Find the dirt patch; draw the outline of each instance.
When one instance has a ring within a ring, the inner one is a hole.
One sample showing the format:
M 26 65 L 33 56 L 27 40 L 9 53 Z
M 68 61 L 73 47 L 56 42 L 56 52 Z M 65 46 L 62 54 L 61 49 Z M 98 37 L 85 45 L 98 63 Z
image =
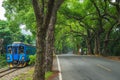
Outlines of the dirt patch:
M 108 59 L 120 61 L 120 56 L 107 56 L 109 57 L 104 57 Z
M 52 80 L 56 77 L 58 76 L 59 71 L 53 71 L 53 74 L 46 80 Z
M 107 56 L 95 55 L 89 55 L 87 56 L 92 56 L 101 57 L 113 60 L 120 61 L 120 56 Z

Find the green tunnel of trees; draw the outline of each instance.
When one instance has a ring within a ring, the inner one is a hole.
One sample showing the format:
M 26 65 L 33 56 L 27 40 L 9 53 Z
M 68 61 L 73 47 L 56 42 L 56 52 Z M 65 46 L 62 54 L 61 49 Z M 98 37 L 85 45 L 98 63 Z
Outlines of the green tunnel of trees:
M 33 80 L 44 80 L 45 70 L 51 71 L 52 67 L 53 53 L 59 54 L 64 53 L 66 53 L 70 51 L 73 51 L 73 53 L 77 54 L 79 53 L 79 49 L 81 49 L 81 54 L 97 55 L 110 56 L 119 56 L 120 54 L 120 50 L 119 52 L 120 46 L 120 1 L 118 0 L 4 0 L 3 5 L 6 11 L 5 15 L 7 19 L 6 21 L 0 20 L 0 44 L 2 44 L 0 49 L 4 49 L 4 47 L 8 44 L 12 43 L 14 41 L 19 41 L 27 43 L 34 43 L 36 39 L 37 46 L 36 44 L 37 49 L 35 69 L 34 73 Z M 26 35 L 23 33 L 21 33 L 20 25 L 24 25 L 26 26 L 26 30 L 31 30 L 29 31 L 33 34 L 31 35 Z M 47 69 L 46 67 L 45 69 L 46 65 L 47 63 Z M 44 61 L 47 60 L 46 62 Z
M 57 18 L 54 35 L 55 35 L 55 41 L 54 45 L 55 47 L 56 53 L 67 53 L 68 51 L 72 51 L 76 53 L 77 53 L 79 48 L 81 48 L 83 53 L 89 54 L 112 55 L 120 55 L 119 51 L 120 45 L 120 4 L 119 0 L 116 0 L 116 2 L 112 2 L 111 0 L 96 0 L 98 1 L 90 0 L 65 0 L 64 2 L 57 13 Z M 12 0 L 8 0 L 3 2 L 3 7 L 4 7 L 6 11 L 5 15 L 7 18 L 7 20 L 6 21 L 0 20 L 0 36 L 1 40 L 3 37 L 4 41 L 4 46 L 13 42 L 14 41 L 19 41 L 29 43 L 35 41 L 36 31 L 36 26 L 35 17 L 32 5 L 30 0 L 24 1 L 15 0 L 11 1 Z M 21 29 L 18 27 L 22 24 L 26 25 L 26 29 L 29 29 L 32 33 L 32 35 L 25 35 L 21 33 Z

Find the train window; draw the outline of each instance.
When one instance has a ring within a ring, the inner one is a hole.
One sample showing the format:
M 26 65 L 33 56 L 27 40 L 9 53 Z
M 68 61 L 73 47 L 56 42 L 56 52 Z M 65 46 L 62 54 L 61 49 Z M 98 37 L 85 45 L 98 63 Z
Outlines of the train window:
M 31 52 L 28 50 L 27 49 L 26 54 L 29 54 Z
M 19 46 L 19 54 L 24 53 L 24 47 L 23 46 Z
M 12 55 L 12 46 L 8 47 L 8 53 L 11 53 Z
M 17 54 L 17 47 L 13 47 L 13 53 L 16 54 Z

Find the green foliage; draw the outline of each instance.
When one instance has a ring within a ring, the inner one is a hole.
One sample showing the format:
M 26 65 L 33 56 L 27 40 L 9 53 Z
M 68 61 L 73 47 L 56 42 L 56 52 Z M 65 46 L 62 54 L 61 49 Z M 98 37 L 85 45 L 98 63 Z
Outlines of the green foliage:
M 7 66 L 6 58 L 5 55 L 0 55 L 0 68 L 2 68 L 6 66 Z
M 35 64 L 36 55 L 31 55 L 29 56 L 30 60 L 29 64 L 33 65 L 34 64 Z
M 8 20 L 12 21 L 13 22 L 14 20 L 15 24 L 21 25 L 19 24 L 25 24 L 28 30 L 29 28 L 30 30 L 34 35 L 32 36 L 35 36 L 36 32 L 35 17 L 31 2 L 31 0 L 24 1 L 18 0 L 16 0 L 12 1 L 12 4 L 11 1 L 12 0 L 7 0 L 3 2 L 3 6 L 6 10 L 6 14 L 5 14 Z
M 57 14 L 57 23 L 55 29 L 55 48 L 58 53 L 65 53 L 69 51 L 73 50 L 77 51 L 77 47 L 78 45 L 84 49 L 86 50 L 87 46 L 86 41 L 90 39 L 92 48 L 96 47 L 95 46 L 94 44 L 97 34 L 100 34 L 99 39 L 100 37 L 100 50 L 102 51 L 104 48 L 105 42 L 106 37 L 110 30 L 109 41 L 110 41 L 107 47 L 109 55 L 110 54 L 119 55 L 119 44 L 116 44 L 116 39 L 119 43 L 118 37 L 120 36 L 118 32 L 119 31 L 114 31 L 119 28 L 117 26 L 120 19 L 119 18 L 119 14 L 116 7 L 108 2 L 108 0 L 82 0 L 84 1 L 76 0 L 65 0 L 61 7 L 60 8 L 58 13 Z M 5 39 L 5 45 L 14 41 L 21 41 L 27 43 L 32 43 L 35 38 L 36 34 L 36 30 L 35 17 L 31 2 L 31 0 L 27 0 L 23 1 L 19 0 L 4 0 L 3 6 L 6 10 L 6 12 L 5 16 L 6 16 L 8 21 L 7 22 L 1 21 L 0 24 L 2 24 L 2 28 L 0 26 L 0 39 L 1 37 Z M 22 35 L 20 30 L 18 26 L 22 24 L 26 25 L 26 26 L 28 30 L 29 28 L 33 35 L 32 36 L 28 36 Z M 103 31 L 101 34 L 100 30 L 103 29 Z M 115 46 L 113 51 L 112 45 L 113 46 Z M 7 42 L 8 38 L 10 40 Z M 4 24 L 5 27 L 3 27 Z M 112 27 L 113 25 L 113 29 Z
M 72 17 L 76 17 L 78 19 L 82 17 L 82 15 L 85 15 L 83 11 L 83 14 L 80 14 L 82 10 L 82 4 L 78 1 L 68 0 L 66 1 L 65 1 L 63 5 L 61 7 L 58 13 L 58 17 L 57 24 L 55 30 L 55 47 L 57 51 L 57 53 L 67 53 L 69 51 L 75 50 L 75 51 L 77 50 L 77 46 L 78 44 L 82 44 L 83 42 L 82 36 L 79 35 L 86 35 L 86 31 L 84 27 L 82 27 L 79 25 L 79 21 L 78 21 Z M 75 30 L 75 34 L 74 32 Z
M 0 20 L 0 39 L 3 39 L 4 40 L 2 45 L 4 46 L 4 52 L 5 50 L 7 45 L 13 43 L 11 42 L 16 42 L 14 41 L 19 42 L 23 42 L 31 44 L 33 40 L 33 37 L 29 35 L 24 35 L 22 34 L 20 28 L 19 29 L 19 25 L 15 24 L 17 23 L 13 21 L 14 22 L 10 21 L 4 21 Z
M 14 80 L 19 80 L 19 77 L 15 77 Z
M 6 47 L 6 45 L 11 44 L 13 42 L 22 42 L 31 44 L 33 41 L 35 37 L 36 32 L 35 25 L 36 27 L 35 22 L 35 21 L 33 9 L 31 3 L 31 1 L 29 0 L 25 1 L 17 0 L 10 1 L 12 0 L 4 0 L 3 3 L 3 5 L 2 5 L 5 9 L 6 11 L 5 16 L 7 17 L 7 21 L 1 21 L 0 19 L 0 38 L 4 39 L 4 50 Z M 20 25 L 24 25 L 22 24 L 26 25 L 26 29 L 30 29 L 30 31 L 35 35 L 24 35 L 24 33 L 21 33 Z
M 7 22 L 6 20 L 7 24 L 8 29 L 9 27 L 10 33 L 6 33 L 6 34 L 10 34 L 11 42 L 6 43 L 9 44 L 16 41 L 18 42 L 22 42 L 31 44 L 33 41 L 35 37 L 36 32 L 36 28 L 34 27 L 36 27 L 35 22 L 34 12 L 32 7 L 31 0 L 24 1 L 18 0 L 12 0 L 14 1 L 9 0 L 5 0 L 3 3 L 3 7 L 4 7 L 6 11 L 5 15 L 7 18 Z M 29 29 L 32 33 L 34 35 L 24 35 L 24 33 L 21 33 L 20 25 L 24 25 L 26 26 L 26 30 L 27 30 Z
M 15 77 L 13 80 L 32 80 L 32 76 L 33 76 L 34 69 L 32 67 L 32 69 L 28 71 L 25 73 L 23 73 Z M 53 72 L 46 72 L 45 75 L 45 79 L 47 80 L 52 74 L 53 76 Z
M 113 54 L 118 55 L 120 55 L 119 52 L 119 44 L 116 44 L 114 41 L 118 40 L 118 37 L 116 37 L 120 34 L 116 31 L 114 32 L 115 29 L 120 30 L 120 29 L 116 28 L 116 25 L 114 25 L 116 21 L 117 19 L 117 15 L 119 18 L 119 15 L 117 14 L 117 10 L 115 6 L 111 5 L 108 1 L 98 0 L 99 1 L 89 0 L 83 0 L 83 2 L 81 2 L 78 0 L 72 1 L 74 0 L 66 0 L 62 5 L 60 9 L 59 8 L 57 24 L 55 30 L 55 47 L 58 52 L 59 53 L 63 53 L 69 51 L 71 51 L 66 49 L 77 50 L 77 46 L 81 47 L 86 51 L 87 46 L 86 41 L 89 40 L 90 40 L 92 48 L 92 50 L 95 46 L 94 44 L 97 34 L 100 34 L 100 50 L 103 50 L 104 48 L 106 36 L 107 36 L 110 31 L 110 34 L 108 39 L 110 39 L 109 41 L 110 41 L 107 47 L 109 55 Z M 113 45 L 117 47 L 114 48 L 114 51 L 112 47 Z M 101 34 L 101 31 L 103 28 L 103 32 Z M 112 42 L 114 43 L 111 43 L 111 39 L 112 39 Z M 115 19 L 116 16 L 116 20 Z
M 3 42 L 4 47 L 8 44 L 12 42 L 12 37 L 11 39 L 12 33 L 12 32 L 8 26 L 8 22 L 6 21 L 4 21 L 0 20 L 0 38 L 3 39 L 4 39 L 4 44 Z
M 45 74 L 45 78 L 47 79 L 54 73 L 52 72 L 46 72 Z

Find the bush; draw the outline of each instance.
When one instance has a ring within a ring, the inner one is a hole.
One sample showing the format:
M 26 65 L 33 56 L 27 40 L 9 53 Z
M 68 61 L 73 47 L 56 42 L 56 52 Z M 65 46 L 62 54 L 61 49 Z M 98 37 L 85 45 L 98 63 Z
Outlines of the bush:
M 29 64 L 34 65 L 35 64 L 36 56 L 37 55 L 30 55 L 29 58 L 30 56 L 30 60 Z
M 6 67 L 7 65 L 6 57 L 5 56 L 1 56 L 0 54 L 0 68 Z

